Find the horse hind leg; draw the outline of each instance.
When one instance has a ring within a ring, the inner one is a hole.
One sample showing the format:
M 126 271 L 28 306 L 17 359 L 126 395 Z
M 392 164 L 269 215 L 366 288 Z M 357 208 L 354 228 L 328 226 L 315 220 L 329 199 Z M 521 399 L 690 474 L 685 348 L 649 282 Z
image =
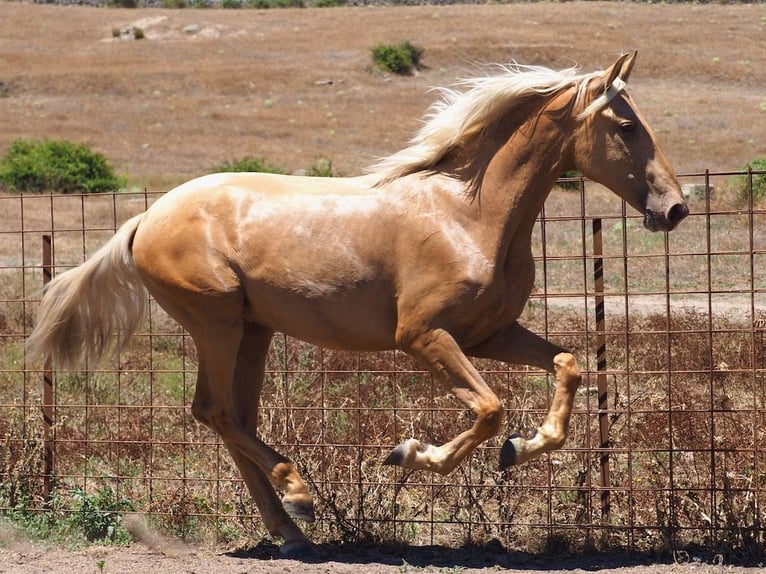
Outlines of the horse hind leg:
M 315 521 L 313 499 L 303 481 L 290 461 L 257 439 L 261 393 L 264 377 L 266 357 L 273 333 L 267 329 L 251 323 L 245 323 L 242 341 L 239 348 L 234 381 L 234 398 L 240 420 L 249 433 L 269 454 L 272 459 L 278 462 L 268 470 L 272 482 L 285 493 L 282 499 L 282 505 L 290 516 L 309 522 Z
M 196 343 L 200 359 L 195 396 L 192 405 L 192 412 L 195 418 L 219 434 L 241 473 L 270 533 L 284 539 L 282 554 L 297 554 L 310 547 L 309 541 L 293 521 L 274 490 L 274 486 L 284 490 L 288 510 L 295 507 L 294 501 L 302 500 L 301 515 L 313 517 L 311 498 L 305 485 L 289 460 L 275 452 L 256 437 L 257 411 L 266 353 L 271 336 L 270 332 L 244 323 L 241 317 L 225 306 L 215 308 L 216 321 L 201 328 L 189 329 Z

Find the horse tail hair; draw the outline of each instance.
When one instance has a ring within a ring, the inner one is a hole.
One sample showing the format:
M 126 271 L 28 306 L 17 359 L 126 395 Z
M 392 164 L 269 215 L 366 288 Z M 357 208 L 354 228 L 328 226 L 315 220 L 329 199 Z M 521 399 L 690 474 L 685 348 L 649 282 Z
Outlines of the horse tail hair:
M 82 264 L 57 276 L 46 286 L 40 305 L 37 323 L 27 341 L 27 350 L 32 357 L 50 358 L 53 364 L 62 369 L 74 370 L 85 361 L 97 363 L 112 350 L 116 352 L 124 348 L 146 315 L 147 296 L 131 252 L 133 239 L 143 214 L 134 217 L 121 226 L 113 237 Z

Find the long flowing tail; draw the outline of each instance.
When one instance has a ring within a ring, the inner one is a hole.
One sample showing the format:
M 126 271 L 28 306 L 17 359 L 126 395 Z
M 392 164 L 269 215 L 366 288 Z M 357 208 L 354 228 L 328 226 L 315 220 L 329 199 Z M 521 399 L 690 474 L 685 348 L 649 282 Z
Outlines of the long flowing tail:
M 30 356 L 47 357 L 59 368 L 74 370 L 85 360 L 97 362 L 113 348 L 118 351 L 123 348 L 137 329 L 145 315 L 147 297 L 131 253 L 132 240 L 142 218 L 143 213 L 127 221 L 110 240 L 81 265 L 59 275 L 48 284 L 40 305 L 37 324 L 27 341 L 27 348 Z

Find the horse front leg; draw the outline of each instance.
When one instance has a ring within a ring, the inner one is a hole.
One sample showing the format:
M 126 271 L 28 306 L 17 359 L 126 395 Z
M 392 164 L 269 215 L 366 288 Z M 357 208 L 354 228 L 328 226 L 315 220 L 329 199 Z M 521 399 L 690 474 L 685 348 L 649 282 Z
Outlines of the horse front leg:
M 412 355 L 422 360 L 438 380 L 448 386 L 457 397 L 475 413 L 476 419 L 472 427 L 444 445 L 438 446 L 422 443 L 414 438 L 408 439 L 394 449 L 383 464 L 397 465 L 407 468 L 433 471 L 444 475 L 453 470 L 481 443 L 497 434 L 501 427 L 504 411 L 499 399 L 489 388 L 452 337 L 446 331 L 437 329 L 400 341 L 400 347 Z
M 466 353 L 470 356 L 493 359 L 508 363 L 524 364 L 539 368 L 555 374 L 556 388 L 547 416 L 532 438 L 527 438 L 514 434 L 503 445 L 500 455 L 500 468 L 502 469 L 534 459 L 547 452 L 561 448 L 567 437 L 568 427 L 576 392 L 581 382 L 581 373 L 576 361 L 572 354 L 531 332 L 515 322 L 512 326 L 479 345 L 466 349 Z

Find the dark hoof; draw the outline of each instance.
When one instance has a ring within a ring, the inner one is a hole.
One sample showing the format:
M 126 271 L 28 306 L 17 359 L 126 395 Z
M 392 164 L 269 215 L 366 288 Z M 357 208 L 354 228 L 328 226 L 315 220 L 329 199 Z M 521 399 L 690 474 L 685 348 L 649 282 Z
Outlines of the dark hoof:
M 283 501 L 283 506 L 286 511 L 291 517 L 308 522 L 315 522 L 315 517 L 314 509 L 312 503 L 298 502 Z
M 406 443 L 403 443 L 394 448 L 394 449 L 387 457 L 383 462 L 384 465 L 389 465 L 402 466 L 407 454 L 408 450 Z
M 512 440 L 515 438 L 521 438 L 520 434 L 512 434 L 505 442 L 500 450 L 499 463 L 499 467 L 502 471 L 517 464 L 517 452 Z
M 313 554 L 314 550 L 314 546 L 307 540 L 299 540 L 285 543 L 280 547 L 280 553 L 283 558 L 297 558 L 295 559 L 305 558 Z

